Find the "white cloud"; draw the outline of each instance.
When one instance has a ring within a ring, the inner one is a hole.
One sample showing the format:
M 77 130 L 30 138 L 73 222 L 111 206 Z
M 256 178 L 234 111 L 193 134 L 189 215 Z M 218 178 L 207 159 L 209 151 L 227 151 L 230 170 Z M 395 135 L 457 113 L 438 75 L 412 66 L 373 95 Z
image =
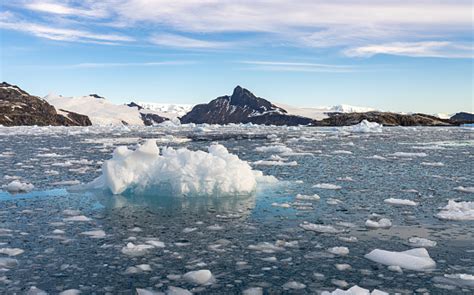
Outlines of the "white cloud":
M 417 57 L 429 57 L 452 58 L 473 58 L 474 56 L 473 48 L 471 44 L 466 44 L 443 41 L 428 41 L 426 42 L 397 42 L 357 47 L 348 49 L 343 52 L 348 56 L 355 57 L 370 57 L 379 54 L 384 54 Z
M 227 42 L 223 42 L 209 41 L 191 38 L 179 35 L 171 34 L 158 34 L 160 35 L 155 35 L 150 38 L 150 42 L 154 44 L 167 47 L 182 48 L 205 49 L 213 49 L 224 48 L 232 46 L 232 43 Z
M 0 20 L 0 28 L 25 32 L 40 37 L 52 40 L 63 41 L 93 42 L 100 42 L 104 44 L 114 44 L 114 42 L 127 42 L 135 40 L 132 37 L 115 34 L 104 34 L 75 29 L 57 28 L 39 24 L 12 20 L 11 18 L 6 21 Z
M 359 70 L 357 66 L 350 65 L 328 64 L 314 63 L 298 62 L 276 61 L 241 61 L 240 63 L 249 65 L 253 66 L 252 68 L 256 70 L 273 71 L 296 72 L 318 72 L 335 73 L 339 73 L 354 72 Z
M 104 17 L 108 15 L 107 11 L 102 8 L 96 4 L 86 9 L 68 6 L 63 3 L 59 2 L 47 1 L 33 1 L 35 2 L 25 4 L 24 7 L 30 10 L 47 13 L 53 14 L 64 15 L 81 16 L 88 17 Z

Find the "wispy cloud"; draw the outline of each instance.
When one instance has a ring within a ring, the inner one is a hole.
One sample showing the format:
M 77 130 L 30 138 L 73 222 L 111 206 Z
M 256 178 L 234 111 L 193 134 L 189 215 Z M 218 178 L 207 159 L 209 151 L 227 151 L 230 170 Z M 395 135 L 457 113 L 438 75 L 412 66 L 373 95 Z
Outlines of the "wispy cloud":
M 343 52 L 348 56 L 355 57 L 370 57 L 379 54 L 384 54 L 417 57 L 428 57 L 451 58 L 473 58 L 474 54 L 472 44 L 455 43 L 444 41 L 429 41 L 427 42 L 397 42 L 374 45 L 370 45 L 347 49 Z
M 272 71 L 297 72 L 316 72 L 337 73 L 341 73 L 354 72 L 360 70 L 357 66 L 349 65 L 330 64 L 314 63 L 297 62 L 275 61 L 240 61 L 241 64 L 251 65 L 253 69 L 257 70 Z
M 33 1 L 35 2 L 25 4 L 24 8 L 35 11 L 53 14 L 64 15 L 78 16 L 91 17 L 107 17 L 108 13 L 103 7 L 96 4 L 92 4 L 89 8 L 74 7 L 68 6 L 63 3 L 59 2 L 47 1 Z
M 371 56 L 382 52 L 374 46 L 385 47 L 383 54 L 438 57 L 464 57 L 472 55 L 458 53 L 464 49 L 441 45 L 444 49 L 435 49 L 436 45 L 428 45 L 428 49 L 416 49 L 417 45 L 424 47 L 434 39 L 455 44 L 471 35 L 472 27 L 472 0 L 447 1 L 427 0 L 383 0 L 373 1 L 351 0 L 307 0 L 295 1 L 291 0 L 255 1 L 247 0 L 237 1 L 215 0 L 111 0 L 95 1 L 21 0 L 18 5 L 6 4 L 7 8 L 12 6 L 16 9 L 34 11 L 41 18 L 46 17 L 48 22 L 47 27 L 56 28 L 54 32 L 33 26 L 38 20 L 27 20 L 31 27 L 21 28 L 3 25 L 3 28 L 28 31 L 37 36 L 57 40 L 71 40 L 112 42 L 131 41 L 150 43 L 165 47 L 200 50 L 205 49 L 224 49 L 250 43 L 257 47 L 263 48 L 273 41 L 274 46 L 281 46 L 307 48 L 333 48 L 342 52 L 348 56 Z M 105 28 L 121 29 L 134 38 L 115 34 L 102 34 Z M 63 27 L 68 19 L 80 24 L 81 29 Z M 224 34 L 229 34 L 229 41 L 216 41 Z M 392 44 L 415 44 L 412 46 L 401 46 Z M 55 23 L 55 18 L 50 16 L 55 16 L 63 23 Z M 413 47 L 402 50 L 394 47 Z M 162 34 L 156 34 L 157 27 Z
M 155 35 L 150 38 L 150 42 L 156 45 L 167 47 L 179 48 L 206 49 L 212 49 L 227 48 L 233 45 L 229 42 L 221 42 L 196 39 L 174 34 L 161 34 L 159 35 Z
M 82 42 L 96 42 L 104 44 L 115 44 L 115 42 L 129 42 L 135 39 L 132 37 L 116 34 L 97 33 L 85 30 L 53 27 L 46 25 L 18 20 L 11 14 L 2 14 L 0 17 L 0 28 L 19 31 L 31 34 L 35 36 L 57 41 Z
M 101 68 L 122 67 L 154 67 L 165 66 L 184 65 L 195 64 L 195 61 L 161 61 L 159 62 L 143 62 L 121 63 L 82 63 L 64 66 L 66 68 Z

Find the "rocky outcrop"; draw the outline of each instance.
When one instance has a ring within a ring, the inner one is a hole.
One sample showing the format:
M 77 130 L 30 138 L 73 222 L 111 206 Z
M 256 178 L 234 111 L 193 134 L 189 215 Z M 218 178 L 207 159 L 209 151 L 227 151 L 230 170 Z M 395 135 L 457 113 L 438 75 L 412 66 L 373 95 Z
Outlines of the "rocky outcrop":
M 4 82 L 0 84 L 0 125 L 8 126 L 31 125 L 45 126 L 49 125 L 56 126 L 88 126 L 92 124 L 88 117 L 77 113 L 59 110 L 59 114 L 54 107 L 44 100 L 38 97 L 29 94 L 17 86 L 11 85 Z
M 249 123 L 271 125 L 286 125 L 290 126 L 299 125 L 309 125 L 313 123 L 313 119 L 287 114 L 286 110 L 276 106 L 267 100 L 262 98 L 257 97 L 249 91 L 239 86 L 237 86 L 234 90 L 232 95 L 219 97 L 206 104 L 197 105 L 189 112 L 180 119 L 182 123 L 199 123 L 218 124 L 241 123 Z
M 144 109 L 142 106 L 134 102 L 129 102 L 131 103 L 125 104 L 129 107 L 136 107 L 138 110 L 145 126 L 152 126 L 163 122 L 169 120 L 168 118 L 163 117 L 156 113 L 151 110 Z
M 460 112 L 458 113 L 457 113 L 450 118 L 451 121 L 461 124 L 465 124 L 474 123 L 474 113 Z
M 434 116 L 423 114 L 402 114 L 387 112 L 376 112 L 354 113 L 328 113 L 329 117 L 315 123 L 318 126 L 346 126 L 358 124 L 363 120 L 367 120 L 371 122 L 375 122 L 387 126 L 451 126 L 454 124 L 448 119 L 441 119 Z

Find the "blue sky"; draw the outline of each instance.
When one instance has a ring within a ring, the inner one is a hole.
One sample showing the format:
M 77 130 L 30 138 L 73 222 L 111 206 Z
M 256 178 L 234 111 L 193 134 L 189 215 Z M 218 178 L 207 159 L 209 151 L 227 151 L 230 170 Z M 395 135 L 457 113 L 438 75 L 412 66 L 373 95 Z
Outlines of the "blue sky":
M 43 1 L 18 1 L 4 2 L 0 8 L 1 53 L 0 79 L 18 85 L 33 94 L 43 96 L 51 92 L 68 96 L 74 96 L 98 93 L 117 103 L 136 101 L 187 103 L 205 102 L 218 96 L 230 93 L 237 84 L 246 87 L 257 95 L 274 101 L 297 106 L 322 106 L 342 103 L 394 111 L 437 113 L 451 113 L 463 110 L 473 112 L 473 67 L 472 2 L 463 0 L 438 1 L 388 0 L 366 1 L 333 0 L 329 1 L 307 0 L 294 1 L 288 0 L 221 1 L 215 0 L 165 0 Z

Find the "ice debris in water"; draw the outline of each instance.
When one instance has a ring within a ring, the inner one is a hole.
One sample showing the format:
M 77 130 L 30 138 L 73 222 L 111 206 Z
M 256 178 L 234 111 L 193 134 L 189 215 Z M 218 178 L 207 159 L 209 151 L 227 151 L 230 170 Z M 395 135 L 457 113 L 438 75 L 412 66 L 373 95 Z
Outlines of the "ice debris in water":
M 294 281 L 290 281 L 286 283 L 282 286 L 284 290 L 285 289 L 290 289 L 297 290 L 306 288 L 306 285 L 302 283 Z
M 262 146 L 258 147 L 255 149 L 257 152 L 276 153 L 292 153 L 293 151 L 292 149 L 286 146 L 282 145 L 274 145 L 272 146 Z
M 403 205 L 414 206 L 418 205 L 418 203 L 410 200 L 405 199 L 389 198 L 387 199 L 385 199 L 384 202 L 389 204 L 396 205 Z
M 130 242 L 127 245 L 122 248 L 121 252 L 126 255 L 134 257 L 146 255 L 150 250 L 156 248 L 152 245 L 146 244 L 140 244 L 136 245 Z
M 263 295 L 263 289 L 260 287 L 250 287 L 252 288 L 245 289 L 242 293 L 242 295 Z
M 332 190 L 338 190 L 342 188 L 341 186 L 333 184 L 327 183 L 320 183 L 315 185 L 312 187 L 316 188 Z
M 424 248 L 417 248 L 409 250 L 399 252 L 393 251 L 388 251 L 384 250 L 376 249 L 365 255 L 364 257 L 372 261 L 386 265 L 391 266 L 398 266 L 402 268 L 410 270 L 421 271 L 425 270 L 432 269 L 436 266 L 436 262 L 430 257 L 428 251 Z
M 474 202 L 465 201 L 457 202 L 453 200 L 449 200 L 447 205 L 441 209 L 441 210 L 436 216 L 441 219 L 448 220 L 454 220 L 458 221 L 465 220 L 474 220 Z
M 388 219 L 386 218 L 382 218 L 377 221 L 369 219 L 367 221 L 366 219 L 365 226 L 368 228 L 389 228 L 392 226 L 392 222 Z
M 425 238 L 415 237 L 410 237 L 408 240 L 408 241 L 411 246 L 418 247 L 433 247 L 437 245 L 437 242 Z
M 296 198 L 297 200 L 308 201 L 316 201 L 320 199 L 320 196 L 316 194 L 311 195 L 307 195 L 297 194 Z
M 425 157 L 428 155 L 425 153 L 421 152 L 417 153 L 409 152 L 396 152 L 392 154 L 389 156 L 400 157 L 409 157 L 407 158 L 416 157 Z
M 0 254 L 5 254 L 9 256 L 16 256 L 21 254 L 24 253 L 24 250 L 19 248 L 0 248 Z
M 474 187 L 467 187 L 459 186 L 453 189 L 460 192 L 469 193 L 474 193 Z
M 236 155 L 230 154 L 224 146 L 216 144 L 209 146 L 208 152 L 200 151 L 192 151 L 185 148 L 175 149 L 167 147 L 161 149 L 161 153 L 154 140 L 148 140 L 142 145 L 133 151 L 122 145 L 114 150 L 112 159 L 105 161 L 102 168 L 102 175 L 88 185 L 98 188 L 108 188 L 114 194 L 124 193 L 128 189 L 137 189 L 143 193 L 150 189 L 162 186 L 170 188 L 177 195 L 192 194 L 198 195 L 218 193 L 225 194 L 249 194 L 256 190 L 257 181 L 264 181 L 275 182 L 275 178 L 271 176 L 263 176 L 262 172 L 255 170 L 245 161 L 239 159 Z
M 2 188 L 11 193 L 15 193 L 28 192 L 32 191 L 34 189 L 34 185 L 29 183 L 18 181 L 20 180 L 13 180 L 13 181 L 6 185 L 3 185 Z
M 328 249 L 328 252 L 337 255 L 345 255 L 349 254 L 349 249 L 346 247 L 333 247 Z
M 438 276 L 433 278 L 433 282 L 437 283 L 452 285 L 457 286 L 463 288 L 474 288 L 474 275 L 468 274 L 446 274 L 442 277 Z
M 346 290 L 337 289 L 331 292 L 325 291 L 322 292 L 321 295 L 387 295 L 390 293 L 385 292 L 375 289 L 372 292 L 369 290 L 356 285 Z
M 303 223 L 299 225 L 299 226 L 305 230 L 310 231 L 312 231 L 320 233 L 337 233 L 342 232 L 330 225 L 315 224 L 307 222 L 303 222 Z
M 199 285 L 203 285 L 207 284 L 212 283 L 213 279 L 214 279 L 212 274 L 210 270 L 199 270 L 195 271 L 190 271 L 183 275 L 183 279 L 188 282 L 194 284 Z
M 350 126 L 346 126 L 341 129 L 344 131 L 358 133 L 378 133 L 382 132 L 383 125 L 382 127 L 382 125 L 375 122 L 368 122 L 370 121 L 364 119 L 358 124 Z

